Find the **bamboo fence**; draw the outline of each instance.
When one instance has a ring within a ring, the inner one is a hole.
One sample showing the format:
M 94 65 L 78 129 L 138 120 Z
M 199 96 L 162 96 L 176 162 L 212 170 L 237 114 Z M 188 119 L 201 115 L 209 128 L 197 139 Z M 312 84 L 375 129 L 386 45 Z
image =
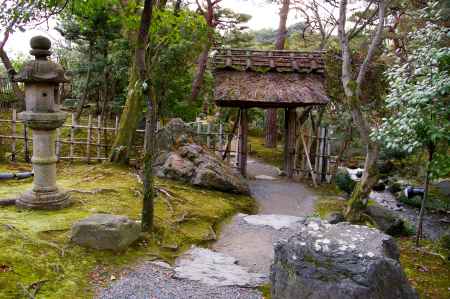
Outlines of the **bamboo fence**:
M 75 115 L 73 112 L 69 120 L 60 128 L 56 129 L 56 155 L 58 160 L 93 162 L 100 162 L 108 159 L 113 142 L 119 130 L 119 118 L 117 115 L 109 119 L 102 119 L 101 115 L 95 116 L 91 114 L 85 117 L 77 123 L 75 120 Z M 3 112 L 3 119 L 0 119 L 0 146 L 9 148 L 11 161 L 16 161 L 23 160 L 29 163 L 30 159 L 32 146 L 32 133 L 25 123 L 18 119 L 16 109 L 12 109 L 9 116 Z M 194 133 L 200 137 L 209 149 L 221 153 L 225 152 L 225 141 L 228 135 L 225 131 L 222 123 L 217 124 L 208 122 L 197 121 L 187 124 L 192 128 Z M 145 129 L 137 129 L 134 144 L 131 150 L 131 159 L 139 159 L 144 149 L 145 133 Z

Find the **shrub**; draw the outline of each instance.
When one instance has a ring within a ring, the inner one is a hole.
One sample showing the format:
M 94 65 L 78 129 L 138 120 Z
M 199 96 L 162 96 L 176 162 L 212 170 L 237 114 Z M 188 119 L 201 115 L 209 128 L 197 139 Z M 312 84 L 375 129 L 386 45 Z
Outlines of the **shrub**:
M 336 184 L 340 190 L 346 192 L 347 194 L 351 194 L 356 184 L 356 182 L 351 179 L 350 174 L 346 171 L 348 170 L 339 170 L 335 176 L 335 180 Z

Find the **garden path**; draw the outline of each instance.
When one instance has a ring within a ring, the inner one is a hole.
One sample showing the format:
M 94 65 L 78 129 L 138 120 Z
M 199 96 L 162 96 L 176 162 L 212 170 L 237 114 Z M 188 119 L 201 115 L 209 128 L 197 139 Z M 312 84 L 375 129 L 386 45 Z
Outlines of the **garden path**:
M 249 183 L 251 194 L 259 204 L 259 210 L 257 215 L 238 214 L 222 227 L 218 240 L 207 249 L 194 247 L 177 259 L 174 267 L 157 263 L 148 262 L 140 265 L 109 287 L 101 291 L 98 298 L 137 298 L 141 299 L 154 298 L 162 299 L 177 298 L 263 298 L 262 294 L 257 290 L 253 288 L 269 281 L 270 266 L 273 259 L 273 244 L 279 240 L 287 238 L 296 228 L 297 223 L 302 217 L 314 214 L 315 193 L 303 184 L 278 176 L 279 172 L 277 168 L 253 159 L 249 159 L 248 167 Z
M 237 215 L 227 224 L 223 227 L 218 241 L 212 245 L 213 250 L 235 257 L 239 262 L 239 264 L 248 268 L 252 271 L 268 274 L 273 258 L 273 243 L 289 235 L 289 225 L 280 229 L 273 228 L 281 223 L 290 223 L 291 216 L 303 217 L 313 215 L 314 209 L 315 193 L 303 184 L 278 176 L 278 169 L 272 166 L 250 158 L 248 165 L 248 176 L 255 178 L 248 180 L 252 197 L 259 203 L 259 222 L 263 225 L 254 225 L 245 221 L 245 216 Z M 266 217 L 262 215 L 275 215 L 272 217 Z

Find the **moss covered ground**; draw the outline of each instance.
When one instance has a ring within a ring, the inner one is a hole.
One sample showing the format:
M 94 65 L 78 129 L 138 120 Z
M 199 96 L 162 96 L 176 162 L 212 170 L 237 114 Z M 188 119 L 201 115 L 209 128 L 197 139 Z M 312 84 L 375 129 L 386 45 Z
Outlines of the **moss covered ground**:
M 450 262 L 448 258 L 449 252 L 444 250 L 439 243 L 425 240 L 421 241 L 421 249 L 416 249 L 413 238 L 401 238 L 396 241 L 401 251 L 400 259 L 401 263 L 409 280 L 412 285 L 418 291 L 420 298 L 428 298 L 439 299 L 450 298 Z
M 255 211 L 255 203 L 250 197 L 227 194 L 221 192 L 201 190 L 190 186 L 167 180 L 157 180 L 157 187 L 161 190 L 155 202 L 155 232 L 150 236 L 142 238 L 124 252 L 96 251 L 79 247 L 71 243 L 69 239 L 71 224 L 94 213 L 108 213 L 124 215 L 139 221 L 141 207 L 142 187 L 132 169 L 103 164 L 88 165 L 61 163 L 58 166 L 58 183 L 67 190 L 72 190 L 73 206 L 59 211 L 31 211 L 19 210 L 14 207 L 0 207 L 0 298 L 28 298 L 32 296 L 36 298 L 92 298 L 94 285 L 107 283 L 123 266 L 131 264 L 143 259 L 154 259 L 159 258 L 170 262 L 192 244 L 204 244 L 214 239 L 218 225 L 224 220 L 238 211 L 249 213 Z M 32 179 L 17 181 L 0 181 L 0 198 L 11 198 L 31 187 Z M 0 172 L 29 170 L 29 164 L 0 164 Z
M 317 188 L 315 189 L 317 196 L 315 203 L 315 215 L 321 218 L 325 218 L 331 213 L 335 212 L 339 212 L 343 213 L 347 203 L 340 195 L 343 193 L 339 190 L 335 184 L 322 184 Z
M 265 142 L 264 137 L 249 136 L 248 142 L 249 142 L 251 149 L 250 154 L 255 157 L 269 164 L 277 167 L 282 169 L 283 163 L 283 146 L 279 141 L 276 148 L 269 148 L 265 147 L 264 142 Z

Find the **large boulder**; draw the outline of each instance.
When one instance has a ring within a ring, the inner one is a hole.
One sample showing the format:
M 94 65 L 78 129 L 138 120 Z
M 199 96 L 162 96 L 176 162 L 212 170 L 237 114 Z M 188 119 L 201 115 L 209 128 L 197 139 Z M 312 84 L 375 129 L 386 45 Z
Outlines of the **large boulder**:
M 192 128 L 190 127 L 179 118 L 176 118 L 171 120 L 157 133 L 156 146 L 157 149 L 160 153 L 169 152 L 176 148 L 179 144 L 192 143 L 199 143 L 200 141 Z
M 300 227 L 299 232 L 290 236 L 287 240 L 276 243 L 275 248 L 275 257 L 271 270 L 272 298 L 277 299 L 318 298 L 329 298 L 337 299 L 344 298 L 385 299 L 418 298 L 414 289 L 410 286 L 404 273 L 399 263 L 399 251 L 393 238 L 375 229 L 343 223 L 333 225 L 317 219 L 309 219 Z
M 160 155 L 156 169 L 156 175 L 160 177 L 172 179 L 190 183 L 196 186 L 217 190 L 239 194 L 249 194 L 248 186 L 244 178 L 221 160 L 219 157 L 197 144 L 191 143 L 184 143 L 173 149 L 173 151 L 165 155 Z
M 398 214 L 376 203 L 374 203 L 367 206 L 366 212 L 375 223 L 377 228 L 390 235 L 395 236 L 405 234 L 406 230 L 404 220 L 400 218 Z
M 75 243 L 81 246 L 101 250 L 106 250 L 121 251 L 127 248 L 132 243 L 138 239 L 141 230 L 140 225 L 136 222 L 131 220 L 124 216 L 105 214 L 95 214 L 77 222 L 72 226 L 71 235 L 71 240 Z

